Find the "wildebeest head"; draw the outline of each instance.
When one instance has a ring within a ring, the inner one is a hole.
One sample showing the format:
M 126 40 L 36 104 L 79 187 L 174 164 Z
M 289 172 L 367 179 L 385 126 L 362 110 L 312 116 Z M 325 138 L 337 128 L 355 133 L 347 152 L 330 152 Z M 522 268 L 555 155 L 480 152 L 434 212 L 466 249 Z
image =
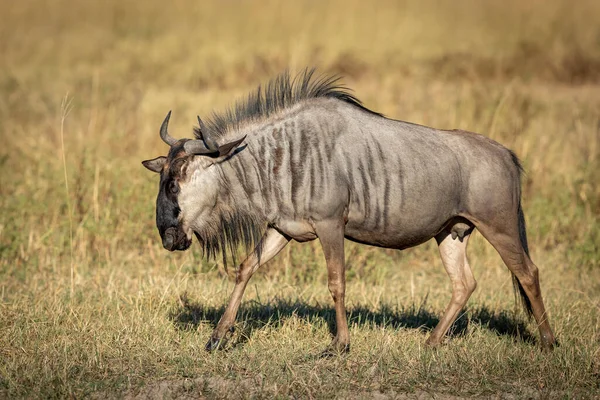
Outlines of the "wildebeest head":
M 218 146 L 213 141 L 208 141 L 203 137 L 199 140 L 182 139 L 178 140 L 168 135 L 168 125 L 171 113 L 170 111 L 161 125 L 160 134 L 161 139 L 171 147 L 167 156 L 160 156 L 154 159 L 141 162 L 147 169 L 160 174 L 160 182 L 159 191 L 156 202 L 156 222 L 164 248 L 170 251 L 179 250 L 186 250 L 191 244 L 192 239 L 191 230 L 183 226 L 179 198 L 182 187 L 189 181 L 188 167 L 193 163 L 195 168 L 195 179 L 202 179 L 202 172 L 232 153 L 239 144 L 244 140 L 245 136 L 241 139 Z M 204 125 L 198 116 L 201 132 Z M 194 162 L 200 156 L 201 162 Z M 212 191 L 216 197 L 216 189 Z M 202 198 L 196 200 L 202 203 Z

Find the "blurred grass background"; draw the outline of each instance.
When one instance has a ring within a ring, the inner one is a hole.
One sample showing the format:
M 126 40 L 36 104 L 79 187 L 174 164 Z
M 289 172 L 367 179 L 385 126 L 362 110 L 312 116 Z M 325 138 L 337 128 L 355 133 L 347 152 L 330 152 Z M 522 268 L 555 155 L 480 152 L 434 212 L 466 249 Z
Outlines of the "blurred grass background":
M 173 397 L 199 394 L 218 397 L 371 397 L 375 394 L 420 393 L 549 397 L 593 397 L 599 388 L 600 225 L 600 4 L 596 1 L 382 1 L 375 3 L 356 1 L 177 1 L 168 2 L 32 0 L 20 2 L 0 1 L 0 362 L 0 397 L 109 396 Z M 311 359 L 328 343 L 332 314 L 321 250 L 316 243 L 291 245 L 256 275 L 246 293 L 232 350 L 209 356 L 202 349 L 232 289 L 230 273 L 218 263 L 203 262 L 198 249 L 174 255 L 163 250 L 153 221 L 157 178 L 141 167 L 140 161 L 167 152 L 157 133 L 166 111 L 174 110 L 171 132 L 176 137 L 191 136 L 196 114 L 207 117 L 286 68 L 296 72 L 307 66 L 345 76 L 343 81 L 368 107 L 394 118 L 437 127 L 478 131 L 513 149 L 525 163 L 524 202 L 533 259 L 539 265 L 546 303 L 561 346 L 551 356 L 537 351 L 535 325 L 514 312 L 509 274 L 494 250 L 476 233 L 468 251 L 479 286 L 448 345 L 436 351 L 422 348 L 427 329 L 433 327 L 450 298 L 450 286 L 433 242 L 401 253 L 347 243 L 348 297 L 353 348 L 349 356 L 332 360 Z

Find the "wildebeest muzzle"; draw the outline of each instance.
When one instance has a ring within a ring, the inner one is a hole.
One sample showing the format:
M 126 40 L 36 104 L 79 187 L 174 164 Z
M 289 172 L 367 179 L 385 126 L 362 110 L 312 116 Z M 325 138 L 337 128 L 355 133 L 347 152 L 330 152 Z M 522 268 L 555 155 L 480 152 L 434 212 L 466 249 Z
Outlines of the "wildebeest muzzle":
M 187 235 L 179 229 L 175 227 L 171 227 L 166 230 L 162 236 L 162 242 L 164 248 L 170 251 L 181 250 L 181 251 L 186 250 L 190 247 L 191 243 L 191 239 L 188 239 Z

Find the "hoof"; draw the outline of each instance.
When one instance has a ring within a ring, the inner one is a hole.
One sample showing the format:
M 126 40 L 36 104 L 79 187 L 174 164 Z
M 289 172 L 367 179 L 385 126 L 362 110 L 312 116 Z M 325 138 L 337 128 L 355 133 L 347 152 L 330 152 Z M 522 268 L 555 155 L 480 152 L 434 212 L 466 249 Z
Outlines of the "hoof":
M 542 342 L 542 344 L 541 348 L 543 352 L 551 352 L 555 349 L 554 348 L 559 346 L 559 344 L 556 340 L 555 342 L 547 343 Z
M 330 358 L 336 356 L 338 356 L 349 353 L 350 349 L 350 345 L 348 344 L 340 348 L 341 347 L 335 346 L 329 346 L 320 354 L 320 358 Z
M 205 350 L 209 352 L 213 352 L 213 351 L 221 349 L 224 347 L 226 340 L 219 338 L 215 337 L 211 337 L 205 346 Z
M 425 344 L 427 347 L 434 348 L 440 347 L 442 344 L 443 340 L 432 340 L 431 337 L 426 340 Z
M 540 338 L 541 346 L 542 350 L 548 352 L 553 351 L 555 347 L 559 347 L 559 344 L 555 337 L 551 333 L 549 334 L 542 334 Z
M 205 351 L 211 352 L 215 350 L 219 350 L 223 349 L 228 341 L 233 335 L 235 328 L 232 326 L 227 330 L 225 335 L 220 338 L 216 330 L 211 337 L 205 346 Z

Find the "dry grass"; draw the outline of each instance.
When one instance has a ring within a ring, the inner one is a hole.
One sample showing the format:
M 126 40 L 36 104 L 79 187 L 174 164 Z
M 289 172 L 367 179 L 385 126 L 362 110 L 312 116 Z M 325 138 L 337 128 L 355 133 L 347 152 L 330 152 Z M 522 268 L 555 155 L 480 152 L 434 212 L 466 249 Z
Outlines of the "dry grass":
M 125 1 L 81 2 L 39 0 L 27 2 L 3 2 L 0 6 L 0 196 L 0 397 L 265 397 L 469 396 L 594 398 L 600 389 L 600 4 L 595 1 L 477 2 L 400 1 L 262 2 Z M 315 244 L 293 244 L 254 278 L 247 292 L 231 350 L 208 355 L 203 348 L 233 285 L 221 265 L 201 261 L 198 250 L 172 255 L 162 249 L 152 220 L 157 178 L 144 170 L 139 161 L 166 152 L 156 132 L 166 111 L 173 108 L 172 132 L 177 136 L 189 135 L 196 114 L 205 115 L 225 106 L 257 84 L 288 67 L 295 71 L 308 65 L 346 75 L 345 83 L 370 107 L 395 118 L 445 128 L 480 131 L 514 149 L 527 169 L 524 197 L 533 257 L 540 267 L 545 299 L 561 346 L 552 355 L 538 352 L 535 326 L 514 312 L 509 275 L 494 250 L 477 234 L 470 245 L 470 257 L 479 286 L 446 346 L 433 350 L 422 347 L 428 330 L 436 323 L 449 298 L 450 287 L 433 243 L 402 252 L 348 244 L 348 297 L 353 351 L 347 356 L 327 360 L 315 357 L 329 341 L 333 316 L 321 251 Z

